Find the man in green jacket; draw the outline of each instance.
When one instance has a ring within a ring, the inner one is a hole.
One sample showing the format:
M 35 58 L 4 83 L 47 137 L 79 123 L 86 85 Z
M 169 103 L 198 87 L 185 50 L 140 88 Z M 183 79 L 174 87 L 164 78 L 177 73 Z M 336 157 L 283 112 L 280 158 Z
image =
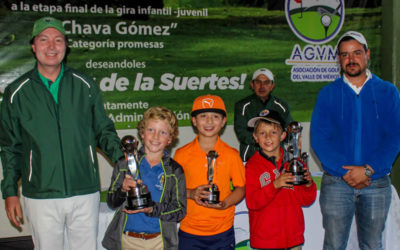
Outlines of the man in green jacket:
M 105 114 L 101 93 L 96 83 L 89 77 L 66 66 L 63 62 L 68 48 L 65 30 L 61 21 L 51 17 L 44 17 L 35 22 L 32 33 L 31 46 L 36 59 L 36 64 L 34 68 L 17 79 L 6 88 L 1 106 L 0 119 L 0 152 L 4 177 L 1 183 L 1 188 L 8 218 L 15 226 L 20 227 L 22 211 L 18 193 L 18 181 L 21 180 L 25 213 L 30 223 L 35 249 L 64 249 L 64 235 L 68 235 L 70 249 L 96 249 L 100 187 L 96 151 L 97 146 L 115 163 L 122 154 L 119 148 L 119 139 L 112 122 Z
M 292 120 L 288 104 L 283 100 L 271 94 L 275 86 L 274 76 L 270 70 L 265 68 L 261 68 L 256 70 L 253 74 L 252 80 L 250 84 L 251 88 L 255 93 L 246 97 L 235 104 L 234 121 L 234 129 L 240 144 L 240 155 L 243 161 L 246 162 L 253 155 L 257 148 L 252 136 L 253 132 L 247 125 L 248 121 L 252 118 L 259 116 L 260 112 L 266 109 L 277 111 L 285 121 L 285 128 Z

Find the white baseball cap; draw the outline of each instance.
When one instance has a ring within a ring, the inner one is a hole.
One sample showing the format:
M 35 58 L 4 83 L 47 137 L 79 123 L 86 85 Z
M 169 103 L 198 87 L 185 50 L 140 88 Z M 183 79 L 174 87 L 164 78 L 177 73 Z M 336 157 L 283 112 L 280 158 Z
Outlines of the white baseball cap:
M 264 75 L 270 79 L 268 80 L 274 81 L 274 79 L 273 75 L 271 71 L 265 68 L 259 68 L 261 69 L 257 69 L 253 74 L 252 80 L 255 80 L 258 76 L 262 74 L 263 75 Z
M 361 33 L 354 31 L 349 31 L 345 33 L 344 33 L 339 39 L 337 43 L 337 47 L 343 39 L 343 38 L 348 37 L 350 37 L 359 42 L 360 44 L 365 45 L 365 46 L 368 50 L 368 47 L 367 42 L 365 38 Z

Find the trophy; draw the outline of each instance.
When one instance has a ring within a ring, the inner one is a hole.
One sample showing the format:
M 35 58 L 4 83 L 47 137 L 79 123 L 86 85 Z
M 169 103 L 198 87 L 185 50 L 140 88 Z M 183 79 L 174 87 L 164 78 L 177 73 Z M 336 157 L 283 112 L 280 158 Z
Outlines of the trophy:
M 134 136 L 129 135 L 122 137 L 120 148 L 125 153 L 128 167 L 130 174 L 136 182 L 136 187 L 130 189 L 127 193 L 126 197 L 127 201 L 127 205 L 125 208 L 128 210 L 136 210 L 145 208 L 151 206 L 153 202 L 152 203 L 151 195 L 146 185 L 142 183 L 140 172 L 138 167 L 137 154 L 138 141 Z
M 213 150 L 212 150 L 208 152 L 207 157 L 208 162 L 207 173 L 208 184 L 212 186 L 206 190 L 209 191 L 209 195 L 207 199 L 202 199 L 203 202 L 207 201 L 210 204 L 217 204 L 220 202 L 219 199 L 219 195 L 220 193 L 218 188 L 216 184 L 213 183 L 215 164 L 216 159 L 218 156 L 217 152 Z
M 292 153 L 291 158 L 285 167 L 285 171 L 293 174 L 296 179 L 292 182 L 287 182 L 294 185 L 300 185 L 308 183 L 304 176 L 306 169 L 305 163 L 307 162 L 308 154 L 307 152 L 301 153 L 301 148 L 299 142 L 300 136 L 303 128 L 299 122 L 295 121 L 292 121 L 287 128 L 289 137 L 289 144 L 288 151 Z

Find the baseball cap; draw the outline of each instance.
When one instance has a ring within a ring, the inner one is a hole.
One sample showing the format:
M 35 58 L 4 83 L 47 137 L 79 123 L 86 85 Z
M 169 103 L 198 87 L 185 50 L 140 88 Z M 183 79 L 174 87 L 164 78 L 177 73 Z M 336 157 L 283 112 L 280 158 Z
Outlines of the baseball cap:
M 280 115 L 277 111 L 265 109 L 261 111 L 257 117 L 251 118 L 248 122 L 248 126 L 251 127 L 255 127 L 256 122 L 259 120 L 265 120 L 279 125 L 284 129 L 285 129 L 284 125 L 284 121 L 282 119 Z
M 61 21 L 55 18 L 51 17 L 45 17 L 38 19 L 34 24 L 32 34 L 32 38 L 33 38 L 38 35 L 44 30 L 48 28 L 54 28 L 61 32 L 64 35 L 66 35 L 65 29 Z
M 263 75 L 264 75 L 270 79 L 272 81 L 274 81 L 274 79 L 273 75 L 271 71 L 265 68 L 259 68 L 261 69 L 257 69 L 253 74 L 252 80 L 255 80 L 258 76 L 262 74 Z
M 195 99 L 193 103 L 192 109 L 191 116 L 195 116 L 198 114 L 205 112 L 214 112 L 222 114 L 224 116 L 228 115 L 227 114 L 224 102 L 221 97 L 214 95 L 203 95 L 205 96 L 200 96 Z
M 365 38 L 361 33 L 354 31 L 349 31 L 345 33 L 339 38 L 339 39 L 337 43 L 337 48 L 339 45 L 345 37 L 350 37 L 359 42 L 360 44 L 365 45 L 365 46 L 368 50 L 368 47 L 367 42 Z

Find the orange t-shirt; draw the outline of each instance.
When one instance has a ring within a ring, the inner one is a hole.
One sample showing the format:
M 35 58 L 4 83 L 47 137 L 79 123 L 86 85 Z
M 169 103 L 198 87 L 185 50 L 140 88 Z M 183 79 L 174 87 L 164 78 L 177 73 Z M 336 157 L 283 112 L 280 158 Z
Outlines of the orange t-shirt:
M 218 234 L 226 231 L 232 227 L 234 218 L 235 206 L 232 206 L 225 210 L 220 210 L 204 207 L 196 204 L 194 200 L 188 198 L 187 203 L 187 215 L 180 223 L 180 229 L 185 232 L 196 235 L 206 236 Z M 237 150 L 229 146 L 218 137 L 217 141 L 214 148 L 218 155 L 215 162 L 214 175 L 214 183 L 218 186 L 220 193 L 220 200 L 223 201 L 231 192 L 231 180 L 234 187 L 245 187 L 245 169 L 241 159 Z M 200 185 L 208 184 L 207 175 L 207 168 L 208 162 L 207 157 L 207 153 L 202 150 L 197 138 L 176 151 L 174 159 L 183 167 L 185 175 L 187 189 L 193 189 Z

